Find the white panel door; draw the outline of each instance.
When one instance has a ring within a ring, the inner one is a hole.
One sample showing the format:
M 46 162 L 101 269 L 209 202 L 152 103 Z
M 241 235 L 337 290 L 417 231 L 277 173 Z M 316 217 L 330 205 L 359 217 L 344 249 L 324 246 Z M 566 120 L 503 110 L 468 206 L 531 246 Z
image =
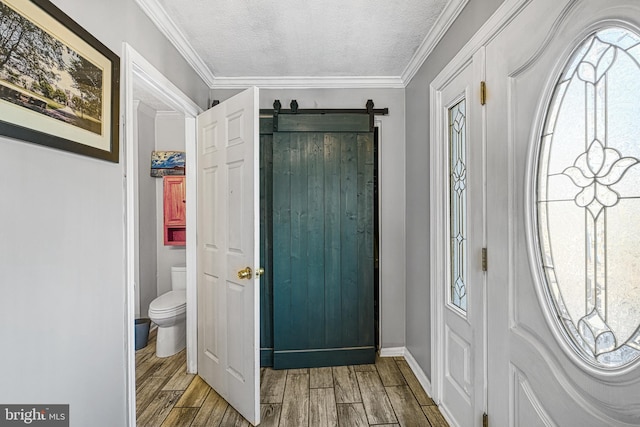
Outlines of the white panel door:
M 198 333 L 198 371 L 200 376 L 254 426 L 260 422 L 259 395 L 259 281 L 255 271 L 259 265 L 259 166 L 258 161 L 259 125 L 258 88 L 250 88 L 198 116 L 197 239 Z M 254 273 L 241 278 L 240 272 L 249 268 Z
M 482 250 L 484 239 L 484 182 L 482 116 L 480 88 L 484 67 L 484 51 L 480 50 L 469 62 L 442 79 L 442 86 L 431 87 L 435 103 L 435 122 L 440 130 L 432 144 L 432 190 L 432 209 L 436 210 L 431 226 L 437 236 L 437 247 L 432 251 L 437 257 L 433 286 L 438 287 L 436 312 L 438 329 L 436 335 L 437 360 L 435 368 L 436 376 L 434 384 L 440 409 L 452 425 L 463 427 L 481 426 L 485 404 L 485 320 L 485 286 L 482 268 Z
M 638 331 L 638 302 L 640 295 L 638 272 L 639 167 L 633 160 L 616 161 L 639 157 L 640 77 L 632 77 L 623 88 L 617 82 L 632 75 L 618 67 L 626 60 L 632 71 L 639 65 L 629 49 L 640 49 L 638 40 L 606 36 L 602 40 L 590 39 L 601 29 L 617 25 L 640 34 L 640 3 L 636 0 L 537 0 L 529 3 L 509 25 L 486 46 L 487 72 L 487 209 L 489 332 L 489 424 L 493 426 L 605 426 L 640 425 L 640 366 L 637 360 L 625 366 L 604 368 L 597 365 L 614 354 L 627 337 Z M 630 342 L 621 351 L 635 352 L 639 342 Z M 580 79 L 578 90 L 571 85 L 574 77 Z M 584 49 L 580 48 L 583 40 L 593 40 Z M 553 98 L 560 102 L 555 108 L 549 107 Z M 625 311 L 626 321 L 614 317 Z M 627 251 L 622 260 L 613 254 Z M 636 205 L 625 214 L 625 205 Z M 623 144 L 624 148 L 612 148 L 611 144 Z M 550 239 L 540 232 L 549 229 Z M 602 221 L 603 229 L 591 223 Z M 623 50 L 612 46 L 620 42 Z

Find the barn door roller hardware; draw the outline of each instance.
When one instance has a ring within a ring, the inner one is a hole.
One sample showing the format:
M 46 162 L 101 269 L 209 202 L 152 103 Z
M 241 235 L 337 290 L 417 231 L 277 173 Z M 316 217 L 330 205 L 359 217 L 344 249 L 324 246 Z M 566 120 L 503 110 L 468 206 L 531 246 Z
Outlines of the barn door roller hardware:
M 273 115 L 273 132 L 278 131 L 278 116 L 286 114 L 365 114 L 369 115 L 369 123 L 370 131 L 373 132 L 374 128 L 374 119 L 375 115 L 388 115 L 388 108 L 374 109 L 374 103 L 372 100 L 368 100 L 364 109 L 299 109 L 297 100 L 293 99 L 290 104 L 290 109 L 283 109 L 280 100 L 275 100 L 273 104 L 273 109 L 260 109 L 260 115 Z

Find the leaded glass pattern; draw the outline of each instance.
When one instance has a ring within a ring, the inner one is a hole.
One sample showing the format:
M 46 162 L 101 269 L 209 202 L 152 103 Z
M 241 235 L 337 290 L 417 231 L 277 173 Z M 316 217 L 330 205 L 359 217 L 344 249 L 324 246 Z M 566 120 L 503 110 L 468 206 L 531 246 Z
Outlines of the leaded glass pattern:
M 640 164 L 640 36 L 623 28 L 613 27 L 597 31 L 586 39 L 573 54 L 558 80 L 548 111 L 541 139 L 537 176 L 537 227 L 547 293 L 566 337 L 574 350 L 585 360 L 597 368 L 614 369 L 628 365 L 640 357 Z
M 450 198 L 450 233 L 451 267 L 450 300 L 452 304 L 466 312 L 467 308 L 467 217 L 466 144 L 465 101 L 464 99 L 449 109 L 449 138 L 450 144 L 449 148 Z

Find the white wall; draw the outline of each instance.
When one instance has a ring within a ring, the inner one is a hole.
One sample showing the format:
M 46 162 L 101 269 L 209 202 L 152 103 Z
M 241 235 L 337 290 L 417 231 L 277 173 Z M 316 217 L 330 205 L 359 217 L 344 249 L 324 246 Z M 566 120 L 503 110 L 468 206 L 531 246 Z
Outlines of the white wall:
M 154 178 L 155 182 L 156 199 L 157 247 L 156 245 L 157 265 L 157 294 L 161 295 L 171 290 L 170 270 L 171 266 L 178 265 L 185 265 L 186 261 L 186 248 L 183 246 L 164 246 L 163 223 L 164 219 L 163 206 L 163 182 L 162 178 Z M 155 149 L 161 151 L 185 151 L 185 120 L 183 114 L 174 112 L 158 112 L 156 116 L 155 127 Z M 148 174 L 148 170 L 140 170 L 141 174 Z
M 0 190 L 4 201 L 0 210 L 0 344 L 0 403 L 69 403 L 71 412 L 71 425 L 102 427 L 125 426 L 127 422 L 125 332 L 132 326 L 125 323 L 124 167 L 122 161 L 116 164 L 23 142 L 0 137 L 0 152 L 4 161 Z M 127 41 L 184 92 L 203 107 L 208 101 L 208 88 L 131 0 L 53 0 L 53 2 L 117 54 L 121 55 L 122 42 Z
M 407 193 L 406 224 L 407 231 L 406 254 L 407 285 L 406 290 L 406 339 L 407 347 L 424 372 L 431 378 L 431 356 L 432 350 L 430 333 L 431 323 L 429 281 L 430 277 L 429 264 L 430 260 L 429 253 L 430 238 L 429 223 L 430 212 L 429 207 L 429 141 L 430 131 L 429 86 L 432 81 L 498 7 L 504 0 L 470 0 L 465 8 L 406 88 L 406 134 L 407 138 L 406 157 L 406 189 Z
M 157 252 L 158 238 L 157 203 L 157 193 L 156 188 L 158 178 L 150 177 L 151 152 L 155 150 L 156 138 L 155 122 L 156 118 L 156 111 L 143 103 L 139 103 L 137 118 L 138 154 L 138 222 L 139 253 L 138 260 L 139 278 L 137 282 L 140 292 L 140 304 L 138 317 L 148 317 L 149 304 L 158 296 L 158 271 Z
M 150 176 L 151 152 L 156 151 L 185 151 L 185 126 L 184 115 L 174 112 L 156 111 L 143 103 L 138 103 L 137 125 L 138 143 L 138 179 L 139 219 L 138 223 L 139 237 L 139 254 L 138 258 L 140 299 L 138 317 L 148 317 L 149 304 L 158 296 L 171 290 L 170 267 L 174 265 L 184 265 L 186 261 L 186 248 L 182 246 L 164 246 L 163 178 Z
M 364 108 L 368 99 L 373 99 L 376 108 L 389 108 L 389 116 L 375 116 L 382 121 L 379 154 L 381 246 L 380 253 L 381 309 L 380 317 L 383 348 L 401 347 L 405 346 L 405 274 L 405 225 L 405 93 L 404 89 L 260 89 L 260 107 L 264 109 L 272 109 L 274 99 L 279 99 L 284 109 L 288 109 L 291 100 L 296 99 L 300 108 Z M 236 90 L 212 90 L 211 99 L 225 100 L 237 92 Z

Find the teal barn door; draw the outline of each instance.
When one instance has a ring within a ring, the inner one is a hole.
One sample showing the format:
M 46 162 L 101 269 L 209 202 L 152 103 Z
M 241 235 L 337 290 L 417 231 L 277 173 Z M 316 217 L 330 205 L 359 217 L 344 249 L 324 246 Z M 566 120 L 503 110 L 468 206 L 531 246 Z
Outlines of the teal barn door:
M 272 150 L 272 200 L 273 330 L 273 367 L 278 369 L 373 363 L 375 359 L 374 276 L 374 134 L 369 131 L 368 116 L 334 117 L 316 115 L 308 119 L 293 115 L 290 123 L 284 115 L 280 117 L 278 131 L 273 133 Z

